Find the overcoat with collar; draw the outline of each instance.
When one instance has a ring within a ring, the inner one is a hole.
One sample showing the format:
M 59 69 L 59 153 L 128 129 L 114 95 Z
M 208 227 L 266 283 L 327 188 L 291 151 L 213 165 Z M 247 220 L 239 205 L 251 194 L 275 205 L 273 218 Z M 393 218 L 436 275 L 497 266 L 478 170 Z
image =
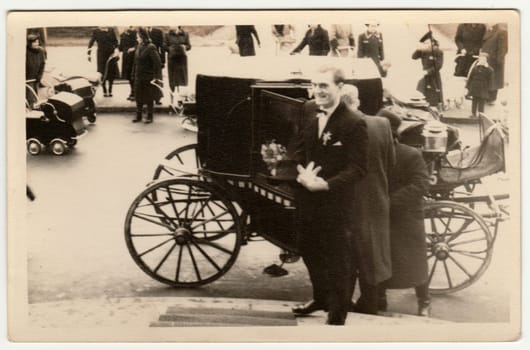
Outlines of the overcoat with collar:
M 390 244 L 390 226 L 389 173 L 393 167 L 396 160 L 393 137 L 389 122 L 386 118 L 371 116 L 364 116 L 368 133 L 368 166 L 367 175 L 355 184 L 355 197 L 352 204 L 357 218 L 354 223 L 354 233 L 352 241 L 352 245 L 359 269 L 360 276 L 369 284 L 374 285 L 391 277 L 392 271 Z
M 489 54 L 488 63 L 494 71 L 495 75 L 495 85 L 496 89 L 502 89 L 504 86 L 504 76 L 505 56 L 508 50 L 508 36 L 507 31 L 498 24 L 487 30 L 486 31 L 483 38 L 482 49 L 480 50 Z
M 427 281 L 428 277 L 427 254 L 423 208 L 423 197 L 428 191 L 428 176 L 427 167 L 419 150 L 407 145 L 395 143 L 396 155 L 396 165 L 391 171 L 389 186 L 390 202 L 390 219 L 392 263 L 392 278 L 384 282 L 385 288 L 409 288 L 421 285 Z

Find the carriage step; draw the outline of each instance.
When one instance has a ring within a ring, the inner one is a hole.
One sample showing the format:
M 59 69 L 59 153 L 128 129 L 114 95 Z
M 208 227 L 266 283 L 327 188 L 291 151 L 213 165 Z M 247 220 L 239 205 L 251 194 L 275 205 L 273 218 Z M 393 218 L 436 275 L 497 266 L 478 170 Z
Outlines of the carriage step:
M 284 312 L 257 310 L 237 309 L 209 308 L 185 308 L 173 306 L 168 308 L 165 314 L 159 315 L 159 320 L 151 323 L 149 327 L 177 327 L 200 326 L 296 326 L 297 324 L 295 317 L 291 312 Z

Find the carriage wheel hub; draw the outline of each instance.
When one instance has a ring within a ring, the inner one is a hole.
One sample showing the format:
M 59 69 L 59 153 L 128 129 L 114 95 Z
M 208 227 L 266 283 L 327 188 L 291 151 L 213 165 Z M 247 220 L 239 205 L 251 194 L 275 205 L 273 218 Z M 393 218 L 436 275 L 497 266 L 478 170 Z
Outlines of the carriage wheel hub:
M 449 257 L 449 253 L 450 249 L 447 243 L 437 243 L 434 247 L 434 253 L 437 259 L 440 260 L 445 260 Z
M 191 234 L 189 230 L 185 228 L 181 227 L 175 230 L 173 234 L 174 234 L 176 242 L 181 245 L 183 245 L 187 242 L 189 241 Z

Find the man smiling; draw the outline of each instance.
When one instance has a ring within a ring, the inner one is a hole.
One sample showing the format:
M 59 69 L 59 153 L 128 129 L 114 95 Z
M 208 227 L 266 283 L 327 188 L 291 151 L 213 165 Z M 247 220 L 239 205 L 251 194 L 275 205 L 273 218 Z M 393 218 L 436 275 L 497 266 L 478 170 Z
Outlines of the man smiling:
M 344 325 L 350 303 L 349 289 L 351 265 L 349 238 L 354 216 L 352 210 L 353 192 L 354 184 L 365 175 L 367 168 L 367 138 L 366 125 L 361 116 L 350 110 L 340 101 L 341 91 L 344 81 L 344 74 L 340 69 L 325 67 L 319 70 L 312 80 L 314 100 L 307 102 L 304 108 L 304 119 L 294 158 L 298 165 L 299 176 L 297 180 L 302 186 L 296 197 L 298 212 L 300 216 L 299 250 L 308 270 L 313 289 L 313 300 L 292 309 L 296 315 L 305 315 L 320 310 L 328 311 L 327 325 Z

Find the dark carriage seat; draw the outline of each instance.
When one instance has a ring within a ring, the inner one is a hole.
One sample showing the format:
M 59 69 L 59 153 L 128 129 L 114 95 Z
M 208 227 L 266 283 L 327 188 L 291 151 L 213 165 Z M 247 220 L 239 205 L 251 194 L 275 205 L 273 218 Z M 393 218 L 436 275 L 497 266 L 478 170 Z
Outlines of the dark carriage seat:
M 505 160 L 504 147 L 505 141 L 504 134 L 500 126 L 491 122 L 487 117 L 481 115 L 481 125 L 489 126 L 484 132 L 482 141 L 479 145 L 463 150 L 457 150 L 449 152 L 443 161 L 439 173 L 440 179 L 447 183 L 462 183 L 479 179 L 505 170 Z

